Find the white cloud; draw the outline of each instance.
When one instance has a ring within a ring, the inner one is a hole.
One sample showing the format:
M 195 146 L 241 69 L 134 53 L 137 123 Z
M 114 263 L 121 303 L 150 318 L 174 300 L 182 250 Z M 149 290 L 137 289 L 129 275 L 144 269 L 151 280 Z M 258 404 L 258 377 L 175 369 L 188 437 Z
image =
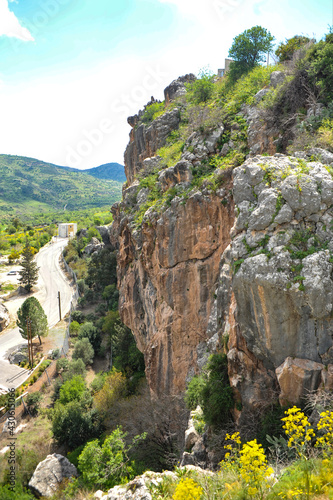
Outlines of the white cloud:
M 23 41 L 35 41 L 28 29 L 22 26 L 17 18 L 14 13 L 10 11 L 7 0 L 0 0 L 0 36 L 5 36 L 19 39 Z

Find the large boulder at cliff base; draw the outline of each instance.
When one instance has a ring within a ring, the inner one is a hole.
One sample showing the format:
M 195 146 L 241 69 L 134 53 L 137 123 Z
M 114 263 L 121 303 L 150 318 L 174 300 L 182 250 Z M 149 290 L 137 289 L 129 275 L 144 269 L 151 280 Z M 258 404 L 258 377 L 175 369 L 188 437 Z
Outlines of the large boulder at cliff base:
M 46 459 L 38 464 L 36 469 L 32 477 L 29 482 L 29 488 L 38 498 L 45 497 L 50 497 L 54 495 L 62 481 L 66 478 L 77 477 L 78 475 L 76 467 L 66 458 L 59 454 L 51 454 L 53 455 L 48 455 Z

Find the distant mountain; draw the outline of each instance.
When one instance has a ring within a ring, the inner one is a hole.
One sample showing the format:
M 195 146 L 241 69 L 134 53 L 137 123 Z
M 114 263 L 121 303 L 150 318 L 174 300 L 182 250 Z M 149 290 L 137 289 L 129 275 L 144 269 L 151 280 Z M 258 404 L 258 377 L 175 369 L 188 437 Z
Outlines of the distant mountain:
M 126 178 L 125 173 L 124 166 L 118 163 L 107 163 L 94 168 L 82 170 L 85 173 L 99 179 L 107 179 L 117 181 L 122 183 L 126 182 Z
M 107 163 L 93 168 L 81 170 L 79 169 L 68 167 L 61 167 L 69 171 L 79 172 L 90 175 L 96 178 L 101 179 L 113 180 L 119 182 L 124 183 L 126 180 L 124 166 L 118 163 Z
M 107 165 L 84 171 L 62 167 L 31 158 L 8 155 L 0 155 L 0 214 L 14 214 L 18 212 L 27 212 L 31 213 L 55 211 L 64 209 L 73 210 L 111 205 L 121 199 L 122 187 L 122 181 L 112 180 L 102 176 L 104 171 L 108 171 Z M 121 179 L 123 174 L 123 166 L 116 164 L 109 164 L 114 166 L 114 175 Z M 90 172 L 89 177 L 86 175 Z

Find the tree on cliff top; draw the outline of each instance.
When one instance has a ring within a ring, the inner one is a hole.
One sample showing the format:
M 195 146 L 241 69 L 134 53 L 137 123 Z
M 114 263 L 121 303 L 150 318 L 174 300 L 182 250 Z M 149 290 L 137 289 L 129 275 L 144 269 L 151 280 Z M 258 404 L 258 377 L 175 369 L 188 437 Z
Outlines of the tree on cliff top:
M 27 240 L 25 246 L 22 252 L 22 260 L 21 264 L 22 270 L 19 272 L 20 276 L 19 280 L 24 286 L 27 291 L 30 292 L 34 284 L 37 283 L 38 277 L 38 267 L 34 259 L 32 248 Z
M 232 81 L 235 81 L 243 75 L 265 60 L 265 54 L 272 50 L 274 38 L 269 31 L 260 26 L 254 26 L 234 38 L 233 43 L 229 51 L 229 56 L 235 60 L 230 64 L 230 69 L 228 73 L 229 77 Z
M 32 338 L 37 335 L 41 345 L 41 337 L 47 336 L 48 332 L 48 322 L 47 317 L 41 305 L 38 300 L 34 297 L 30 297 L 24 301 L 24 302 L 17 312 L 18 317 L 17 324 L 22 337 L 27 340 L 27 320 L 29 319 L 31 322 L 31 330 Z

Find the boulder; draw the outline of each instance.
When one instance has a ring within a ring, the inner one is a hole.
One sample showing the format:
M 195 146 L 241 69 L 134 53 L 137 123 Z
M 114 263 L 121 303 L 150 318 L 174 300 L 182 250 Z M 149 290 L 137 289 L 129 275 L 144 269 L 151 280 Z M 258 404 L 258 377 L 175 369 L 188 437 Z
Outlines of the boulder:
M 277 379 L 281 390 L 281 393 L 279 397 L 281 405 L 292 404 L 296 405 L 300 403 L 301 399 L 309 392 L 317 390 L 321 382 L 322 378 L 321 376 L 324 369 L 324 365 L 307 359 L 303 359 L 287 357 L 286 359 L 276 370 Z
M 186 93 L 186 88 L 185 84 L 188 83 L 195 81 L 196 79 L 195 75 L 191 73 L 181 77 L 171 82 L 171 84 L 167 86 L 164 90 L 164 94 L 166 103 L 167 104 L 177 98 Z
M 187 182 L 188 183 L 192 180 L 192 176 L 191 169 L 192 166 L 190 162 L 185 160 L 186 161 L 180 161 L 174 166 L 163 170 L 160 174 L 158 178 L 159 182 L 160 182 L 162 191 L 164 192 L 170 188 L 175 186 L 176 184 L 183 183 Z
M 29 482 L 29 488 L 37 498 L 53 496 L 57 490 L 63 479 L 68 478 L 77 477 L 78 475 L 76 467 L 66 458 L 59 454 L 51 454 L 53 455 L 48 455 L 46 459 L 38 464 L 36 469 L 32 477 Z
M 281 71 L 275 71 L 271 73 L 270 78 L 270 85 L 275 88 L 276 87 L 282 83 L 283 83 L 286 77 L 285 73 Z

